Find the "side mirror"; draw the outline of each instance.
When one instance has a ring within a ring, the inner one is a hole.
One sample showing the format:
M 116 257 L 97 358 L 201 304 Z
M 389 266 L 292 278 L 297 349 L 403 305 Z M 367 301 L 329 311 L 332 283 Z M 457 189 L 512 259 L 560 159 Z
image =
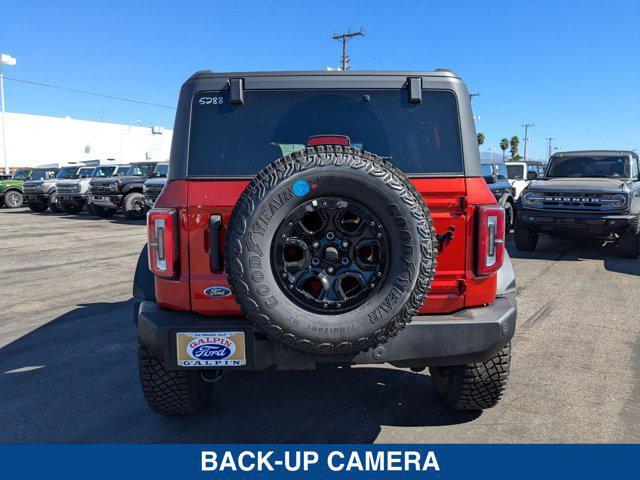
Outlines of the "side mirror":
M 488 175 L 483 177 L 486 183 L 488 184 L 492 184 L 496 183 L 495 179 L 492 175 Z

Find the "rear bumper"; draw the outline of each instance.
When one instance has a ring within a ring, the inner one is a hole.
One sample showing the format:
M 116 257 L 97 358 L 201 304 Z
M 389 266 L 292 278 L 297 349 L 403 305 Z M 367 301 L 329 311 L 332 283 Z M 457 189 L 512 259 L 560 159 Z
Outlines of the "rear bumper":
M 595 233 L 626 230 L 631 226 L 635 216 L 630 214 L 585 213 L 572 211 L 548 211 L 523 208 L 518 209 L 518 220 L 523 224 L 537 231 L 547 231 L 565 229 L 574 229 L 591 231 Z
M 515 300 L 510 297 L 501 297 L 489 306 L 466 309 L 452 314 L 439 316 L 418 316 L 395 337 L 386 343 L 368 351 L 348 356 L 314 356 L 290 349 L 282 344 L 269 339 L 244 317 L 208 317 L 193 313 L 171 311 L 160 308 L 155 301 L 144 301 L 136 305 L 135 320 L 138 328 L 140 341 L 170 370 L 186 369 L 177 365 L 176 332 L 208 332 L 241 331 L 245 333 L 247 365 L 239 367 L 220 367 L 233 369 L 260 370 L 275 366 L 286 369 L 305 368 L 316 363 L 337 363 L 370 364 L 390 363 L 399 367 L 447 366 L 483 361 L 488 359 L 510 341 L 515 332 L 517 309 Z

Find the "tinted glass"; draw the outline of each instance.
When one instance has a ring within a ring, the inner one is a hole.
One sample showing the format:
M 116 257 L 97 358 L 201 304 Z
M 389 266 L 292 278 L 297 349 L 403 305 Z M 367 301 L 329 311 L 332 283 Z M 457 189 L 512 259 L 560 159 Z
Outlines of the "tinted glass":
M 24 180 L 28 178 L 30 173 L 30 171 L 28 170 L 20 170 L 16 172 L 15 172 L 11 178 L 13 179 L 20 180 Z
M 115 169 L 115 167 L 113 166 L 105 166 L 103 167 L 96 167 L 91 174 L 91 177 L 106 177 L 111 176 Z
M 482 164 L 482 170 L 481 168 L 482 176 L 484 177 L 493 176 L 493 172 L 492 165 L 488 164 Z
M 168 171 L 168 165 L 162 164 L 161 165 L 157 165 L 156 170 L 155 168 L 154 174 L 156 174 L 159 176 L 165 177 L 167 175 Z
M 497 174 L 497 178 L 500 180 L 505 180 L 509 178 L 508 173 L 508 171 L 506 165 L 502 164 L 497 164 L 496 166 Z
M 150 165 L 133 165 L 127 170 L 127 175 L 136 176 L 148 176 L 152 166 Z
M 95 168 L 81 168 L 78 174 L 80 176 L 90 176 L 94 169 Z
M 329 134 L 349 136 L 352 145 L 390 159 L 396 166 L 408 174 L 449 173 L 462 173 L 463 169 L 457 103 L 453 93 L 445 91 L 423 91 L 422 104 L 408 103 L 407 90 L 332 90 L 312 91 L 297 90 L 293 91 L 245 91 L 245 103 L 241 105 L 230 105 L 228 91 L 198 93 L 193 99 L 188 172 L 190 176 L 253 176 L 269 163 L 282 156 L 305 148 L 311 136 Z
M 508 177 L 508 178 L 512 179 L 521 180 L 524 178 L 524 165 L 507 165 Z
M 70 179 L 75 178 L 76 174 L 79 170 L 75 167 L 66 167 L 61 169 L 60 169 L 57 175 L 56 174 L 56 178 L 63 179 Z
M 547 173 L 547 177 L 591 177 L 602 178 L 606 177 L 615 178 L 630 178 L 630 166 L 628 157 L 620 156 L 593 157 L 581 156 L 576 157 L 560 157 L 552 158 Z
M 34 171 L 33 173 L 32 171 L 31 179 L 34 180 L 44 180 L 42 179 L 50 178 L 50 175 L 47 175 L 47 172 L 43 171 Z

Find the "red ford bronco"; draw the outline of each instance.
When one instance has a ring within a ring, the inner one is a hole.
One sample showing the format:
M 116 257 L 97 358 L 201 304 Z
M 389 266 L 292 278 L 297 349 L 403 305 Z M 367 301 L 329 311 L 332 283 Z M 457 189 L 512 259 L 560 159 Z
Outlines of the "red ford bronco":
M 481 176 L 481 165 L 469 97 L 463 81 L 447 69 L 431 72 L 365 71 L 229 73 L 196 72 L 180 89 L 167 184 L 148 216 L 148 242 L 140 256 L 134 282 L 135 319 L 139 334 L 139 369 L 142 388 L 151 409 L 169 415 L 194 413 L 206 405 L 212 393 L 212 384 L 225 370 L 306 369 L 323 362 L 346 364 L 387 364 L 419 371 L 429 367 L 434 387 L 447 406 L 457 409 L 479 410 L 495 406 L 504 390 L 510 363 L 510 343 L 516 323 L 515 282 L 505 246 L 504 213 Z

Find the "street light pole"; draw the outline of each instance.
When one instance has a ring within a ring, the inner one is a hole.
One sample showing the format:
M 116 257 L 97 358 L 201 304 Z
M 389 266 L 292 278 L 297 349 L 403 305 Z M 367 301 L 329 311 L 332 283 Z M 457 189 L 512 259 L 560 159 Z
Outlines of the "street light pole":
M 2 68 L 3 65 L 7 65 L 11 66 L 16 64 L 16 59 L 6 54 L 0 54 L 0 97 L 1 109 L 2 131 L 3 154 L 4 166 L 4 174 L 9 174 L 8 164 L 6 143 L 5 122 L 5 109 L 4 86 L 4 80 Z

